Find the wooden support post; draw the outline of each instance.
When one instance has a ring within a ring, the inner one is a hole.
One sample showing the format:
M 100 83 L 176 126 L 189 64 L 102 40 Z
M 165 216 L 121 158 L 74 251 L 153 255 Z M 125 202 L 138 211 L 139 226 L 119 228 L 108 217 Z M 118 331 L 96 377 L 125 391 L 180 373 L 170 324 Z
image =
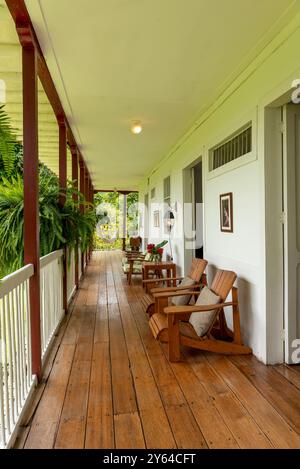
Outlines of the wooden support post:
M 62 118 L 58 118 L 59 132 L 59 182 L 61 194 L 59 198 L 59 202 L 63 207 L 64 203 L 65 205 L 66 197 L 65 193 L 67 185 L 67 132 L 65 120 L 62 116 Z M 63 263 L 63 306 L 65 313 L 67 313 L 68 305 L 67 300 L 67 248 L 65 248 Z
M 127 195 L 125 192 L 123 195 L 124 199 L 123 200 L 123 233 L 122 248 L 124 252 L 126 249 L 126 243 L 127 225 Z
M 37 77 L 37 61 L 36 50 L 30 25 L 18 25 L 17 29 L 22 47 L 23 102 L 23 162 L 24 184 L 24 264 L 33 264 L 34 268 L 34 274 L 30 279 L 29 289 L 30 305 L 31 341 L 32 367 L 32 371 L 40 382 L 41 376 L 41 348 L 40 305 L 40 257 L 39 234 L 39 172 L 38 149 L 38 110 Z
M 80 157 L 79 161 L 80 171 L 80 192 L 81 192 L 83 196 L 85 192 L 85 167 L 84 162 L 81 156 Z M 81 270 L 83 274 L 84 272 L 84 255 L 85 254 L 81 253 Z M 84 211 L 84 206 L 81 202 L 80 207 L 80 209 L 83 214 Z
M 181 357 L 180 348 L 180 338 L 179 323 L 178 318 L 175 317 L 175 315 L 169 314 L 168 317 L 168 355 L 169 361 L 173 362 L 177 362 L 180 361 Z
M 78 191 L 78 157 L 77 148 L 75 145 L 71 145 L 70 150 L 71 148 L 72 160 L 72 176 L 73 186 L 76 191 Z M 78 260 L 78 248 L 79 250 L 78 243 L 75 247 L 75 283 L 77 289 L 79 285 L 79 281 Z M 78 196 L 77 194 L 73 194 L 73 199 L 75 203 L 78 202 Z
M 88 203 L 89 185 L 89 176 L 88 171 L 86 165 L 85 168 L 85 193 L 84 193 L 87 204 Z M 89 252 L 88 247 L 85 253 L 85 257 L 86 263 L 87 265 L 89 261 Z
M 233 308 L 233 325 L 234 339 L 234 343 L 237 344 L 241 345 L 242 343 L 239 312 L 238 297 L 238 290 L 236 287 L 232 287 L 232 302 L 234 303 Z

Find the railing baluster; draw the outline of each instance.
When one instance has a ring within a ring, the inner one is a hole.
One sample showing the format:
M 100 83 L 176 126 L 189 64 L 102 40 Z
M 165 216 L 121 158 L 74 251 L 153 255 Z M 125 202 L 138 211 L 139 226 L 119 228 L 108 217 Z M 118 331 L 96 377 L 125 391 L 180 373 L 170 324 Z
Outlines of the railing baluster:
M 15 348 L 16 370 L 16 399 L 17 415 L 22 408 L 21 385 L 21 347 L 20 343 L 19 324 L 20 324 L 19 317 L 19 308 L 20 310 L 19 301 L 19 287 L 18 285 L 12 293 L 14 306 L 14 320 L 15 342 Z
M 27 281 L 25 285 L 26 311 L 27 326 L 26 333 L 27 357 L 27 392 L 30 387 L 32 378 L 32 371 L 31 350 L 31 331 L 30 316 L 29 295 L 29 281 Z
M 5 405 L 5 416 L 7 432 L 10 433 L 11 426 L 10 421 L 10 410 L 8 382 L 8 368 L 7 345 L 7 341 L 6 318 L 6 312 L 5 299 L 2 304 L 3 308 L 3 352 L 2 357 L 3 355 L 3 361 L 4 389 L 5 397 L 4 401 Z
M 32 388 L 33 383 L 32 368 L 30 311 L 29 290 L 29 280 L 34 272 L 31 264 L 2 279 L 0 283 L 0 388 L 0 448 L 10 445 L 12 436 L 16 426 L 19 422 L 21 412 Z M 64 251 L 56 251 L 41 259 L 41 279 L 40 286 L 41 318 L 41 337 L 42 343 L 41 356 L 45 357 L 46 352 L 63 316 L 62 297 L 62 273 L 61 261 Z

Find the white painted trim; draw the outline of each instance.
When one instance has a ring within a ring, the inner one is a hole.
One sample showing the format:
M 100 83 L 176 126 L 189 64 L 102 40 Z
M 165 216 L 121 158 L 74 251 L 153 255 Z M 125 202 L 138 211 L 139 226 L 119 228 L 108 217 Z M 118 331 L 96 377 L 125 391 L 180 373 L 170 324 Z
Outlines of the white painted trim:
M 47 346 L 45 351 L 42 357 L 42 370 L 48 358 L 53 346 L 53 342 L 55 341 L 56 337 L 56 335 L 61 326 L 61 324 L 63 320 L 65 315 L 63 313 L 59 322 L 53 332 Z
M 0 298 L 2 298 L 13 290 L 19 285 L 23 283 L 28 280 L 28 279 L 34 275 L 34 267 L 32 264 L 28 264 L 22 268 L 12 273 L 0 280 Z
M 258 106 L 253 111 L 242 116 L 236 120 L 228 127 L 218 134 L 206 145 L 207 168 L 206 175 L 207 180 L 210 180 L 221 175 L 257 160 L 258 156 L 258 137 L 257 139 L 258 131 Z M 210 154 L 213 149 L 236 133 L 248 124 L 250 121 L 252 125 L 252 151 L 212 171 L 209 170 L 210 162 Z
M 68 305 L 70 304 L 73 298 L 76 293 L 77 289 L 76 285 L 75 284 L 72 290 L 70 295 L 69 296 L 68 301 Z
M 47 255 L 42 257 L 40 260 L 40 267 L 41 269 L 45 267 L 52 262 L 57 259 L 60 259 L 63 255 L 63 249 L 55 251 Z
M 16 423 L 13 431 L 11 434 L 7 444 L 6 443 L 5 449 L 9 449 L 12 448 L 15 442 L 18 435 L 20 425 L 21 425 L 24 416 L 27 410 L 31 404 L 32 402 L 33 396 L 36 390 L 37 384 L 37 377 L 35 376 L 34 375 L 33 380 L 30 389 L 30 390 L 25 401 Z

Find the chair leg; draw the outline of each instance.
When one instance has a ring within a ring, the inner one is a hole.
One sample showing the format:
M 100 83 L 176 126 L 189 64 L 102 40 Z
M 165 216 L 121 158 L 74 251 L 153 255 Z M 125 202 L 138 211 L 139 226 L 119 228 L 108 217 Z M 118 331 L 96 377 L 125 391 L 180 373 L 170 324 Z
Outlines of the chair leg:
M 168 315 L 168 334 L 169 338 L 168 343 L 168 357 L 171 362 L 176 362 L 180 361 L 181 357 L 180 350 L 180 339 L 179 326 L 179 322 L 175 316 L 173 315 Z
M 234 343 L 237 344 L 241 345 L 242 343 L 241 333 L 240 322 L 239 310 L 238 301 L 238 297 L 237 288 L 233 288 L 232 291 L 232 300 L 235 304 L 233 307 L 233 325 L 234 339 Z
M 165 310 L 163 309 L 168 306 L 168 298 L 155 298 L 155 313 L 161 313 Z
M 132 270 L 130 268 L 128 275 L 128 284 L 131 285 L 132 274 Z

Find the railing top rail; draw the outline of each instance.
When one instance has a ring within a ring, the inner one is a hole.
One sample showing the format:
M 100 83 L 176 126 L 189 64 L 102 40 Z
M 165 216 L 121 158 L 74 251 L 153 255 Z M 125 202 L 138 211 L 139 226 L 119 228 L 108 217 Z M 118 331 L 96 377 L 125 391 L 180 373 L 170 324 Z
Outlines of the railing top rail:
M 40 259 L 40 267 L 41 269 L 45 267 L 52 262 L 57 259 L 61 258 L 63 255 L 63 250 L 61 249 L 62 250 L 58 250 L 46 255 L 41 258 Z
M 19 285 L 23 283 L 27 280 L 34 275 L 34 267 L 32 264 L 28 264 L 22 268 L 12 273 L 0 280 L 0 299 L 2 298 L 13 290 Z

